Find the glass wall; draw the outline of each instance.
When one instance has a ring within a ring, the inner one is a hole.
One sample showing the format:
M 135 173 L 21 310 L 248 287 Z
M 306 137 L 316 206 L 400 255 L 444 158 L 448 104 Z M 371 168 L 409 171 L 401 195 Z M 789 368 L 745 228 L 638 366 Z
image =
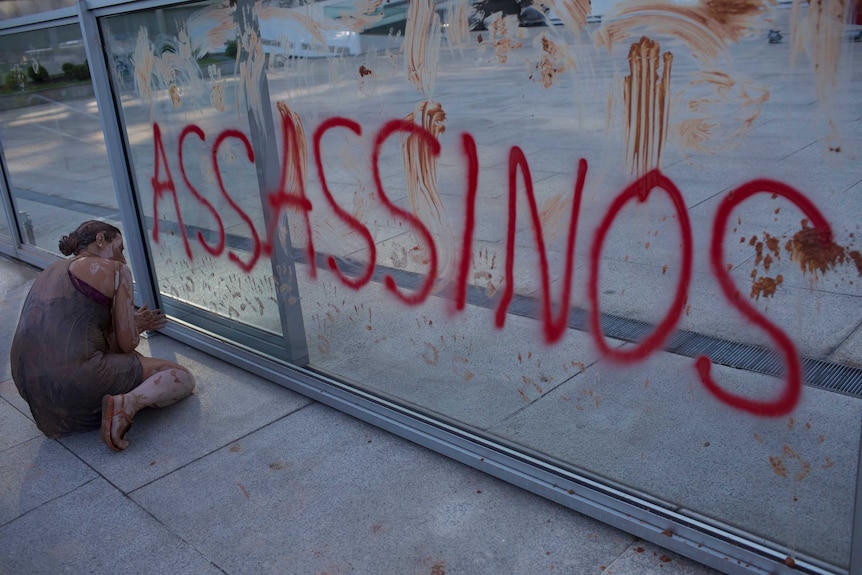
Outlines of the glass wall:
M 7 177 L 21 237 L 24 243 L 58 254 L 58 240 L 86 219 L 103 219 L 119 225 L 119 215 L 112 175 L 107 159 L 103 134 L 79 25 L 72 24 L 0 36 L 0 70 L 3 82 L 0 92 L 0 131 L 7 170 Z
M 156 285 L 171 316 L 276 360 L 286 361 L 525 457 L 537 471 L 556 469 L 615 491 L 620 499 L 768 558 L 770 568 L 842 573 L 849 569 L 862 410 L 862 265 L 858 237 L 862 211 L 862 49 L 860 25 L 850 3 L 604 2 L 545 0 L 524 8 L 523 3 L 458 0 L 275 2 L 240 0 L 105 8 L 97 20 Z M 33 242 L 54 241 L 63 212 L 101 204 L 68 174 L 95 174 L 77 155 L 92 149 L 58 140 L 96 141 L 86 126 L 95 112 L 80 98 L 5 110 L 0 126 L 17 211 L 33 211 Z M 70 42 L 63 28 L 1 39 L 14 64 L 38 72 L 28 51 Z
M 206 6 L 187 6 L 109 16 L 101 23 L 112 82 L 117 96 L 140 203 L 149 238 L 154 270 L 165 307 L 171 314 L 254 347 L 261 347 L 274 357 L 303 358 L 305 348 L 286 352 L 282 322 L 292 316 L 291 329 L 302 332 L 301 317 L 291 309 L 297 308 L 298 294 L 292 294 L 292 263 L 280 261 L 289 236 L 268 236 L 266 194 L 279 183 L 273 122 L 260 114 L 267 111 L 263 56 L 242 48 L 242 68 L 234 70 L 240 50 L 224 41 L 236 37 L 236 31 L 214 31 L 206 17 Z M 210 10 L 230 11 L 211 5 Z M 286 293 L 281 304 L 277 294 Z M 249 19 L 249 29 L 257 23 Z

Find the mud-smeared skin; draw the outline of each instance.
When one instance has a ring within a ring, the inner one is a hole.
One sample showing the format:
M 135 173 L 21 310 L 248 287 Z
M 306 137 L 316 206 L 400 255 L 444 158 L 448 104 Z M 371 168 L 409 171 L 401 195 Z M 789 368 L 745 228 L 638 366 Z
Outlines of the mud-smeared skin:
M 628 57 L 630 73 L 624 80 L 624 96 L 627 157 L 631 173 L 639 177 L 654 168 L 660 168 L 662 148 L 667 138 L 670 95 L 670 80 L 673 55 L 669 52 L 665 52 L 662 57 L 663 64 L 660 77 L 658 72 L 660 48 L 658 43 L 646 37 L 642 37 L 640 41 L 631 45 Z

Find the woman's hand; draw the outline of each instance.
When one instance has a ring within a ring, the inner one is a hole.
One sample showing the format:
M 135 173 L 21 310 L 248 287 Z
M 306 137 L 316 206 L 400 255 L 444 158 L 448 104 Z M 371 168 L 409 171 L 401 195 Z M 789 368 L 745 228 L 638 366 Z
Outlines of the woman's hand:
M 146 331 L 162 329 L 167 323 L 165 314 L 159 309 L 149 310 L 146 304 L 145 304 L 137 310 L 135 314 L 135 326 L 138 333 L 142 333 Z

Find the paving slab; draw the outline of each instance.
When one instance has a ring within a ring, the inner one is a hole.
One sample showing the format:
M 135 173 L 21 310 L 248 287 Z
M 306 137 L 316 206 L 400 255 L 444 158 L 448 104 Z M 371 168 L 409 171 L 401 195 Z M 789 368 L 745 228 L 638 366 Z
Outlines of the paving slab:
M 223 573 L 211 561 L 156 521 L 151 515 L 124 496 L 102 478 L 97 478 L 61 497 L 52 500 L 0 528 L 0 554 L 3 558 L 3 571 L 7 573 L 26 573 L 32 575 L 52 575 L 60 573 L 85 573 L 96 575 L 170 573 L 180 575 L 202 575 Z
M 36 437 L 41 436 L 42 432 L 38 429 L 27 411 L 25 415 L 19 408 L 28 408 L 22 399 L 20 404 L 14 405 L 4 399 L 0 399 L 0 454 L 5 450 Z M 2 388 L 12 388 L 9 392 L 10 397 L 13 392 L 17 395 L 17 391 L 11 381 L 2 383 Z
M 0 452 L 0 525 L 4 525 L 56 498 L 65 495 L 97 477 L 95 472 L 56 441 L 47 438 L 41 435 Z
M 691 561 L 686 558 L 649 543 L 641 541 L 636 541 L 629 548 L 602 571 L 602 575 L 704 575 L 716 574 L 720 572 Z
M 0 397 L 17 410 L 19 413 L 32 422 L 34 421 L 28 405 L 21 397 L 12 379 L 8 380 L 0 383 Z M 13 425 L 18 425 L 18 423 L 13 421 Z
M 191 396 L 169 407 L 142 411 L 136 416 L 134 427 L 129 433 L 130 447 L 121 453 L 113 453 L 101 441 L 97 431 L 62 438 L 60 442 L 121 490 L 128 492 L 195 460 L 308 404 L 311 400 L 264 380 L 197 350 L 163 336 L 157 336 L 147 341 L 147 348 L 152 356 L 165 358 L 185 366 L 195 375 L 197 387 Z
M 33 267 L 10 259 L 5 256 L 0 256 L 0 317 L 5 318 L 0 324 L 0 350 L 5 350 L 0 356 L 0 381 L 5 381 L 11 378 L 11 371 L 8 354 L 17 325 L 17 321 L 22 307 L 33 281 L 40 271 Z
M 167 527 L 229 573 L 333 573 L 346 572 L 387 574 L 420 573 L 484 574 L 556 572 L 597 573 L 602 565 L 608 565 L 633 542 L 633 538 L 613 529 L 318 404 L 312 405 L 130 494 L 133 499 Z

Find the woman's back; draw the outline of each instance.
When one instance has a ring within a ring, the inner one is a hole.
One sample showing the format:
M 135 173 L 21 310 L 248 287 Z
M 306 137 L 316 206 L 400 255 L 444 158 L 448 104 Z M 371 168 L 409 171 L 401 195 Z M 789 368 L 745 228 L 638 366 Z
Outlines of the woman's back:
M 135 354 L 110 354 L 113 328 L 110 299 L 93 287 L 69 273 L 69 266 L 74 260 L 63 260 L 50 265 L 35 281 L 25 302 L 10 353 L 12 375 L 21 395 L 29 404 L 37 424 L 46 435 L 54 437 L 98 428 L 100 423 L 99 402 L 93 400 L 113 390 L 119 382 L 125 390 L 132 381 L 141 382 L 141 365 Z

